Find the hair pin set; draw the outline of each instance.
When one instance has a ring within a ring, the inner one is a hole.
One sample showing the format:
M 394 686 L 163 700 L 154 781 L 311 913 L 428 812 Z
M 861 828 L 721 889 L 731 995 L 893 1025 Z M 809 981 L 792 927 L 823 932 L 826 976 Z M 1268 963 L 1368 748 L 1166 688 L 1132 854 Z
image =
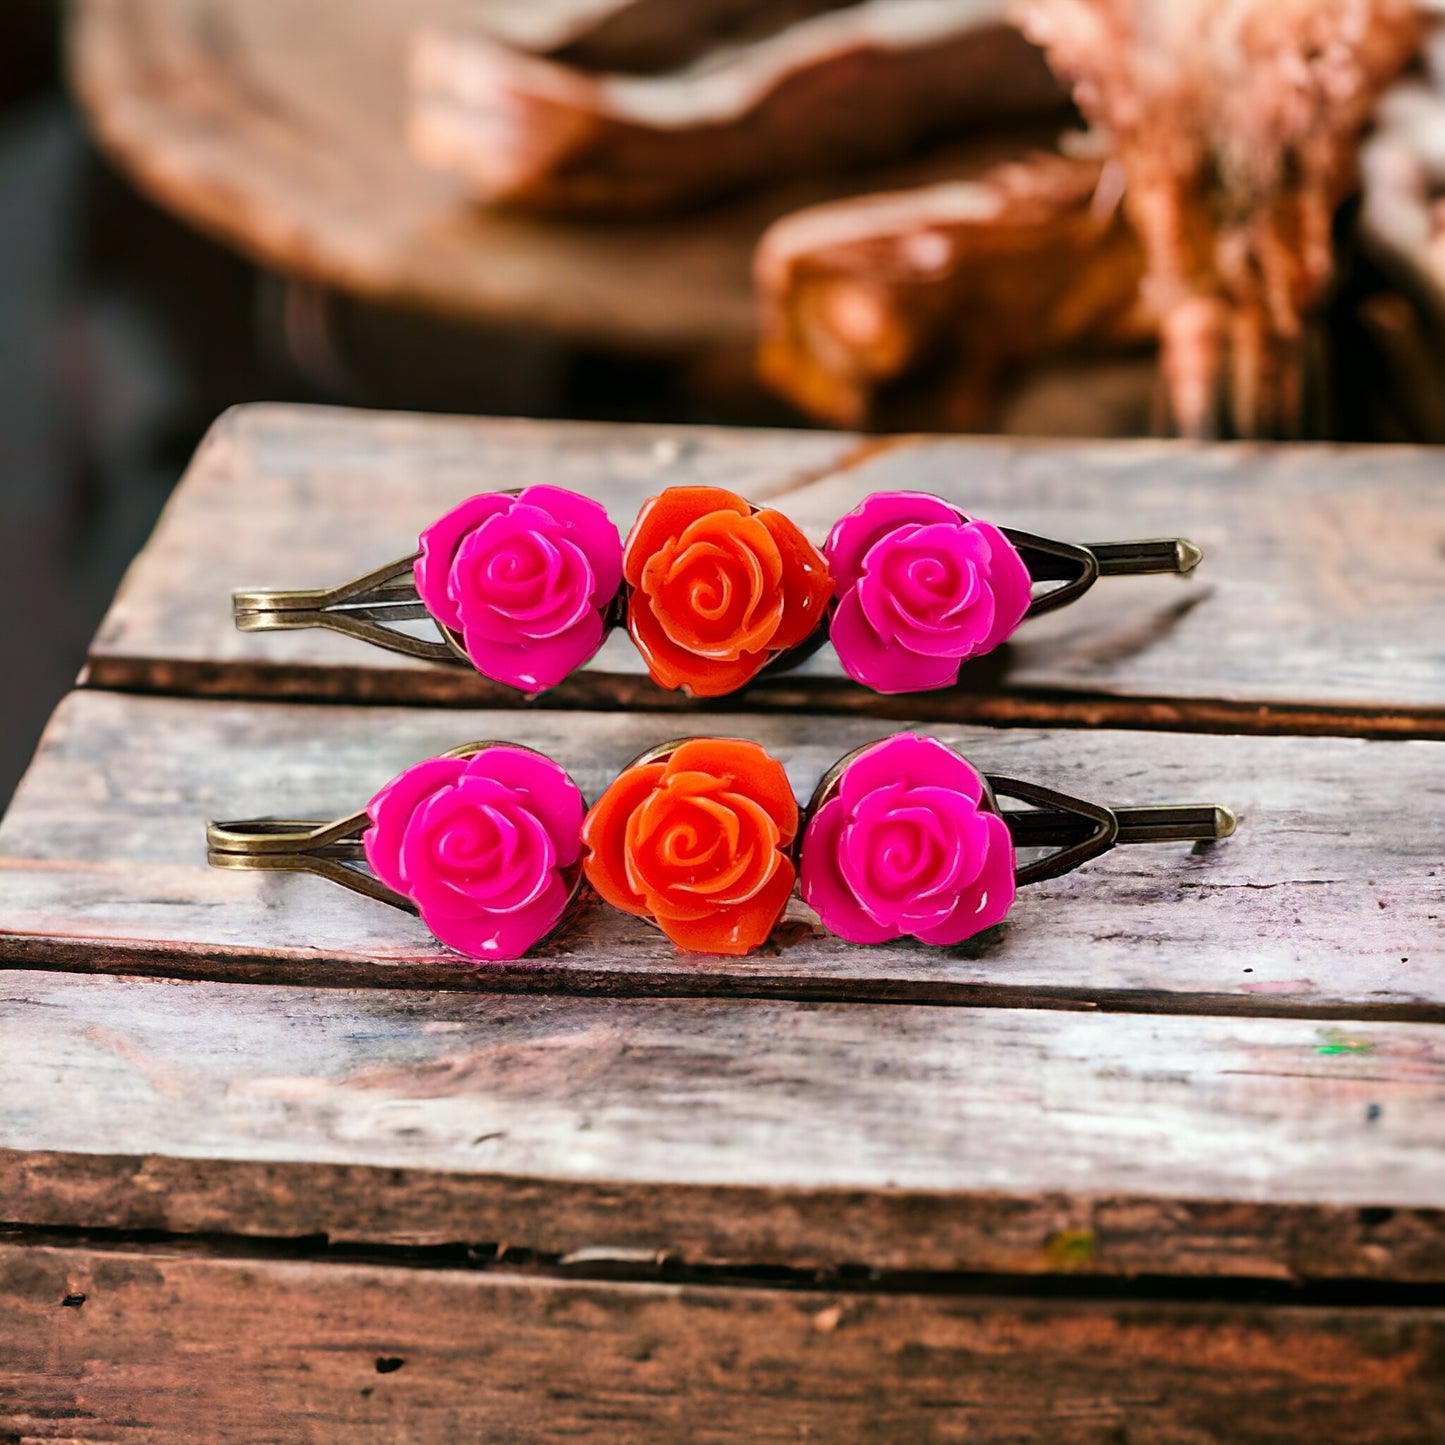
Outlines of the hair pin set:
M 663 743 L 633 760 L 590 804 L 559 762 L 510 741 L 481 741 L 414 765 L 389 782 L 359 811 L 333 821 L 257 819 L 207 825 L 209 862 L 230 869 L 312 872 L 419 916 L 443 944 L 477 961 L 513 960 L 535 947 L 568 918 L 584 891 L 655 925 L 683 951 L 741 955 L 761 948 L 797 893 L 834 937 L 863 945 L 910 937 L 931 945 L 957 945 L 1004 919 L 1019 887 L 1067 872 L 1118 845 L 1217 840 L 1234 832 L 1234 815 L 1220 804 L 1112 807 L 982 771 L 938 739 L 905 731 L 858 748 L 831 766 L 801 810 L 782 764 L 754 741 L 696 736 Z M 1193 571 L 1201 552 L 1185 539 L 1079 545 L 996 527 L 923 492 L 877 492 L 836 523 L 820 551 L 785 516 L 715 487 L 671 487 L 645 503 L 625 543 L 599 503 L 558 487 L 474 496 L 424 530 L 416 552 L 338 588 L 235 593 L 236 625 L 251 631 L 324 626 L 397 651 L 477 672 L 531 694 L 554 686 L 595 654 L 611 627 L 624 624 L 658 684 L 708 698 L 727 694 L 831 641 L 847 674 L 880 693 L 926 691 L 954 684 L 962 664 L 999 646 L 1025 619 L 1073 602 L 1105 574 Z M 429 617 L 440 640 L 422 638 L 396 625 Z
M 472 497 L 423 530 L 415 552 L 339 586 L 316 590 L 235 592 L 235 624 L 245 632 L 327 627 L 395 652 L 473 670 L 530 695 L 555 687 L 597 652 L 611 627 L 624 624 L 658 686 L 710 698 L 735 693 L 767 669 L 796 663 L 830 640 L 847 675 L 880 694 L 927 691 L 955 685 L 961 664 L 998 648 L 1026 620 L 1076 601 L 1103 575 L 1192 572 L 1202 553 L 1184 538 L 1081 545 L 994 527 L 927 493 L 876 492 L 834 525 L 820 552 L 787 517 L 720 488 L 670 487 L 645 503 L 625 543 L 599 503 L 559 487 L 533 486 Z M 439 638 L 421 638 L 396 624 L 433 621 Z

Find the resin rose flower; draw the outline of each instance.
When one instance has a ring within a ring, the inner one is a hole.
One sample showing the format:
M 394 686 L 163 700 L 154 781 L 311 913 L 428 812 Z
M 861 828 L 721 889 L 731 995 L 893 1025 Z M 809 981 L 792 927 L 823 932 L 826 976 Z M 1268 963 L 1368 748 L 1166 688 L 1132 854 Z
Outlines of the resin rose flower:
M 621 540 L 601 504 L 562 488 L 531 485 L 515 495 L 489 493 L 472 497 L 422 532 L 414 573 L 418 595 L 438 624 L 458 635 L 468 656 L 482 675 L 530 693 L 553 687 L 599 650 L 606 631 L 606 618 L 621 582 Z
M 1015 857 L 1009 829 L 993 808 L 979 774 L 951 749 L 932 739 L 904 732 L 870 746 L 845 762 L 835 788 L 813 814 L 804 833 L 801 861 L 802 896 L 831 932 L 851 943 L 876 944 L 909 934 L 929 944 L 956 944 L 1001 921 L 1015 898 Z
M 627 626 L 656 683 L 703 697 L 724 695 L 749 683 L 775 656 L 800 644 L 820 623 L 832 588 L 824 559 L 793 523 L 774 510 L 754 511 L 745 500 L 728 491 L 709 487 L 672 487 L 646 502 L 627 540 L 623 571 L 630 589 Z
M 955 684 L 962 661 L 990 652 L 1013 632 L 1032 605 L 1032 579 L 1018 551 L 994 525 L 970 519 L 940 499 L 920 492 L 874 493 L 835 525 L 823 549 L 837 591 L 829 634 L 844 670 L 855 680 L 881 693 L 933 690 Z
M 466 757 L 447 756 L 430 759 L 407 770 L 382 789 L 366 807 L 373 825 L 363 835 L 364 853 L 378 879 L 413 902 L 425 923 L 441 942 L 476 959 L 505 960 L 520 957 L 559 923 L 574 891 L 585 802 L 575 783 L 557 763 L 528 749 L 498 744 Z
M 680 741 L 663 759 L 642 761 L 627 768 L 590 809 L 582 828 L 585 876 L 603 899 L 623 911 L 654 920 L 680 948 L 698 952 L 745 954 L 763 943 L 783 913 L 795 882 L 795 869 L 787 852 L 798 830 L 798 808 L 782 766 L 757 744 L 739 740 L 705 738 Z

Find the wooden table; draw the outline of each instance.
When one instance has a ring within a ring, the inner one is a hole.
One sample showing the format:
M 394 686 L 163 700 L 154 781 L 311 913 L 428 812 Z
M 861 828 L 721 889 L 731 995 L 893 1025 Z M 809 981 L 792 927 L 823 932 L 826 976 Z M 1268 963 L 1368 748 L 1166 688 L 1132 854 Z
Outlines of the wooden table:
M 1445 1430 L 1445 456 L 1430 451 L 1071 446 L 436 420 L 261 407 L 218 422 L 125 584 L 0 831 L 0 1441 L 738 1440 L 1155 1442 L 1440 1441 Z M 1217 798 L 1240 812 L 1239 834 L 1215 847 L 1122 850 L 1024 896 L 1006 926 L 959 949 L 850 948 L 821 936 L 800 911 L 755 959 L 682 959 L 641 923 L 593 906 L 526 962 L 481 971 L 438 948 L 416 921 L 312 878 L 208 871 L 200 820 L 276 809 L 346 811 L 407 762 L 474 736 L 509 736 L 558 755 L 590 796 L 643 744 L 688 728 L 753 734 L 779 754 L 801 794 L 835 756 L 907 719 L 960 745 L 981 765 L 1115 803 Z M 230 628 L 229 588 L 337 581 L 406 551 L 419 526 L 471 490 L 546 478 L 598 495 L 621 524 L 660 485 L 709 479 L 775 502 L 814 534 L 875 486 L 925 486 L 998 520 L 1081 540 L 1181 532 L 1207 549 L 1196 583 L 1111 578 L 1075 607 L 1038 622 L 960 691 L 888 702 L 853 689 L 822 652 L 805 671 L 681 720 L 618 643 L 540 710 L 515 709 L 471 676 L 423 669 L 326 634 L 241 635 Z

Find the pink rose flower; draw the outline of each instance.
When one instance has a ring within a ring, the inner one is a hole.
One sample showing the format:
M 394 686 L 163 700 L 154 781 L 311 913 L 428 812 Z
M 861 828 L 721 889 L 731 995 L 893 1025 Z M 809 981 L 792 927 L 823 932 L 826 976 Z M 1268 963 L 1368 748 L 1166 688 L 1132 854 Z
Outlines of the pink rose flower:
M 463 502 L 422 533 L 414 574 L 418 595 L 438 624 L 460 635 L 467 654 L 482 675 L 533 694 L 554 686 L 598 651 L 606 633 L 606 617 L 623 577 L 621 539 L 601 504 L 564 489 L 542 485 L 524 488 L 519 494 L 485 493 Z
M 933 739 L 903 732 L 868 747 L 845 764 L 834 793 L 811 817 L 803 837 L 800 870 L 802 895 L 829 931 L 849 942 L 874 945 L 909 934 L 928 944 L 957 944 L 1004 919 L 1015 897 L 1015 856 L 1009 829 L 991 805 L 980 775 L 954 751 Z
M 435 757 L 406 770 L 378 793 L 366 807 L 373 825 L 363 835 L 364 852 L 376 877 L 415 904 L 422 919 L 441 942 L 478 960 L 518 959 L 558 924 L 573 893 L 585 804 L 578 787 L 558 764 L 526 748 L 495 744 L 469 757 Z
M 990 523 L 973 520 L 937 497 L 918 492 L 873 493 L 834 526 L 824 547 L 836 591 L 829 632 L 843 668 L 855 680 L 883 694 L 931 690 L 955 685 L 962 661 L 990 652 L 1014 631 L 1032 605 L 1032 579 L 1017 549 Z

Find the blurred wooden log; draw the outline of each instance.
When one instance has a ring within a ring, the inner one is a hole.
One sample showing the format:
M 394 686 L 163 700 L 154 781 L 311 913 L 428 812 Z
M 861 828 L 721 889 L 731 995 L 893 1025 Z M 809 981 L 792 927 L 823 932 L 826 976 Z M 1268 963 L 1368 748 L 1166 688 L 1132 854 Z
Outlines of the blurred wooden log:
M 856 0 L 684 0 L 547 0 L 472 0 L 473 23 L 506 45 L 587 69 L 645 73 L 677 68 L 719 44 L 738 43 L 775 33 L 806 17 L 846 6 Z
M 1040 154 L 1027 162 L 1002 165 L 974 182 L 942 183 L 907 192 L 855 197 L 806 209 L 775 222 L 759 243 L 754 266 L 762 319 L 759 365 L 764 381 L 812 415 L 844 426 L 909 425 L 926 416 L 936 425 L 977 430 L 991 424 L 1005 377 L 1024 363 L 1078 349 L 1117 350 L 1149 341 L 1155 322 L 1138 295 L 1144 260 L 1138 242 L 1120 215 L 1111 172 L 1095 161 Z M 901 407 L 896 385 L 910 383 Z
M 720 46 L 681 69 L 658 75 L 600 74 L 515 50 L 475 26 L 441 25 L 423 30 L 413 51 L 410 135 L 414 153 L 430 166 L 458 171 L 478 198 L 543 211 L 615 215 L 663 211 L 775 177 L 833 169 L 896 156 L 920 139 L 985 120 L 1041 114 L 1060 107 L 1061 93 L 1036 50 L 1001 20 L 1001 0 L 869 0 L 816 16 L 750 44 Z
M 485 210 L 471 203 L 458 177 L 422 168 L 406 149 L 405 57 L 415 26 L 472 12 L 477 0 L 308 0 L 79 0 L 70 10 L 69 41 L 71 80 L 98 141 L 151 198 L 268 268 L 377 303 L 433 313 L 450 319 L 537 328 L 600 347 L 668 358 L 732 348 L 750 352 L 756 335 L 749 265 L 756 239 L 775 217 L 860 184 L 876 189 L 919 184 L 963 166 L 969 175 L 1018 146 L 996 137 L 981 137 L 857 181 L 810 177 L 669 223 L 566 224 Z

